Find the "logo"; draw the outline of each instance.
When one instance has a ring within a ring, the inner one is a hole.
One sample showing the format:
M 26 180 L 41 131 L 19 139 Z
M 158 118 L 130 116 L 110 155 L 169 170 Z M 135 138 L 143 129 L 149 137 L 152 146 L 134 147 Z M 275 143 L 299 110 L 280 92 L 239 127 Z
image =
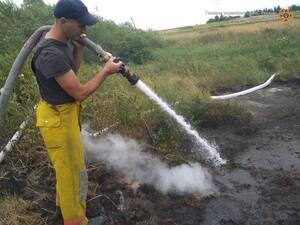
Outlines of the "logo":
M 294 16 L 293 17 L 293 13 L 290 12 L 289 9 L 282 9 L 281 12 L 280 12 L 277 14 L 277 18 L 284 22 L 285 23 L 287 23 L 292 20 Z

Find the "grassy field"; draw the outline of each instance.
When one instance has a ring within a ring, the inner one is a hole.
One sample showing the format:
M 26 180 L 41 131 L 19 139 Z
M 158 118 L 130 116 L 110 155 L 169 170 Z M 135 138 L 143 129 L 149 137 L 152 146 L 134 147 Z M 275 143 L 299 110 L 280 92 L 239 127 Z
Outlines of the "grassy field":
M 268 15 L 257 16 L 246 18 L 239 18 L 231 20 L 219 22 L 210 23 L 201 25 L 190 26 L 177 28 L 173 29 L 162 30 L 160 33 L 169 40 L 177 40 L 181 37 L 184 39 L 189 39 L 189 37 L 194 37 L 203 34 L 207 35 L 207 32 L 214 32 L 224 30 L 223 28 L 228 28 L 227 31 L 243 32 L 248 31 L 255 31 L 270 27 L 270 22 L 275 22 L 272 24 L 273 28 L 277 27 L 278 28 L 283 27 L 284 23 L 278 23 L 279 20 L 276 18 L 276 14 L 272 14 Z M 300 12 L 294 12 L 293 14 L 295 19 L 300 19 Z M 239 29 L 234 29 L 236 25 Z M 246 26 L 253 24 L 255 26 Z

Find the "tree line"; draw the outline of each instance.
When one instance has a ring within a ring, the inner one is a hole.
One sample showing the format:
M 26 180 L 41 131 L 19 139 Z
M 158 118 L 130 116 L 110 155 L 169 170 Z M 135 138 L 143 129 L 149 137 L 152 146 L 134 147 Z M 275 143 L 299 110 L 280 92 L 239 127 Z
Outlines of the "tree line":
M 244 15 L 244 17 L 257 16 L 264 15 L 273 14 L 281 12 L 283 8 L 279 6 L 276 6 L 272 8 L 259 9 L 251 11 L 247 11 Z M 221 16 L 217 15 L 215 17 L 208 20 L 207 23 L 218 22 L 230 20 L 242 17 L 240 16 L 224 16 L 223 14 L 219 15 Z M 289 7 L 290 12 L 291 11 L 300 11 L 300 6 L 294 5 L 293 5 Z
M 261 10 L 247 11 L 244 16 L 245 17 L 256 16 L 263 15 L 272 14 L 281 12 L 283 8 L 279 6 L 275 6 L 274 8 L 266 8 L 262 10 L 260 9 Z M 300 10 L 300 6 L 294 5 L 293 5 L 289 7 L 289 10 L 292 11 L 298 11 Z

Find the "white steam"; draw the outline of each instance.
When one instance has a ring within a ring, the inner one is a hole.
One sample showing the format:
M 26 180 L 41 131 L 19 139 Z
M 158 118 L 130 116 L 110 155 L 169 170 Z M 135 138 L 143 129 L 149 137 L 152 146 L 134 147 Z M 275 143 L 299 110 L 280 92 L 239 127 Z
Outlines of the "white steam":
M 217 189 L 213 183 L 211 176 L 206 169 L 197 163 L 185 164 L 171 168 L 165 163 L 161 161 L 156 157 L 148 153 L 142 152 L 142 146 L 132 139 L 125 138 L 119 135 L 109 135 L 99 138 L 93 138 L 88 136 L 87 132 L 83 131 L 83 137 L 87 158 L 90 161 L 102 161 L 110 169 L 116 170 L 124 175 L 129 180 L 153 185 L 158 190 L 164 193 L 174 192 L 178 194 L 193 193 L 199 193 L 206 196 L 215 193 Z

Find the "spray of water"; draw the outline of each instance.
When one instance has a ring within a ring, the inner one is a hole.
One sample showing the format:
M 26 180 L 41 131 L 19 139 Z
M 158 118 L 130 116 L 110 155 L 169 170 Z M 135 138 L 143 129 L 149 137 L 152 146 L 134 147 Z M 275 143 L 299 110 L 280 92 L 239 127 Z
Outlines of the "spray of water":
M 207 170 L 197 163 L 185 164 L 171 168 L 166 164 L 151 154 L 142 152 L 142 146 L 138 144 L 135 140 L 124 138 L 119 135 L 109 135 L 99 138 L 92 137 L 86 134 L 88 133 L 84 131 L 82 133 L 87 157 L 88 161 L 101 161 L 110 169 L 116 170 L 124 175 L 128 180 L 135 181 L 146 184 L 153 185 L 158 190 L 164 193 L 170 193 L 170 192 L 179 194 L 194 193 L 198 193 L 204 196 L 210 195 L 217 192 L 217 189 L 213 183 L 210 175 Z
M 197 131 L 191 127 L 191 125 L 185 121 L 185 120 L 182 116 L 177 114 L 173 109 L 160 98 L 144 83 L 143 83 L 140 79 L 136 85 L 141 91 L 142 91 L 151 99 L 155 102 L 165 111 L 177 121 L 188 134 L 193 136 L 198 144 L 204 148 L 207 151 L 209 158 L 213 160 L 216 165 L 226 164 L 226 160 L 225 160 L 221 158 L 216 146 L 209 144 L 207 140 L 203 138 L 201 138 Z

